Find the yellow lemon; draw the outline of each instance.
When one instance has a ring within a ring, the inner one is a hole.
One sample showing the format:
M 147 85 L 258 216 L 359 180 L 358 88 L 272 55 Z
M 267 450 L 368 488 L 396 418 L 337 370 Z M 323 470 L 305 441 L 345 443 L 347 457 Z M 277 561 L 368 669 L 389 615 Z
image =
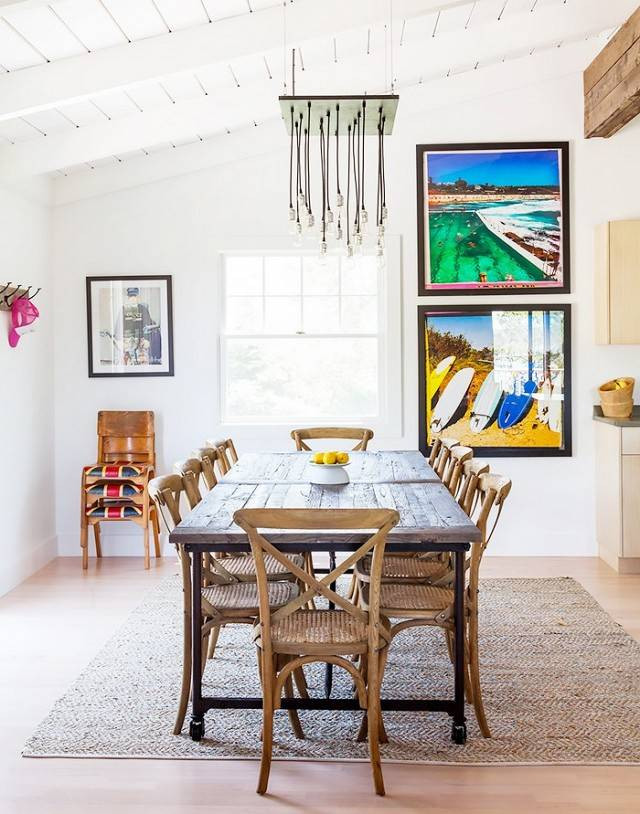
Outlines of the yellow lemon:
M 324 463 L 324 453 L 321 452 L 317 452 L 313 454 L 312 461 L 317 464 L 320 464 Z
M 337 459 L 337 463 L 341 464 L 345 464 L 349 462 L 349 457 L 348 453 L 344 452 L 339 452 L 336 457 Z
M 326 452 L 325 454 L 324 452 L 323 460 L 324 464 L 335 464 L 336 462 L 337 456 L 335 452 Z

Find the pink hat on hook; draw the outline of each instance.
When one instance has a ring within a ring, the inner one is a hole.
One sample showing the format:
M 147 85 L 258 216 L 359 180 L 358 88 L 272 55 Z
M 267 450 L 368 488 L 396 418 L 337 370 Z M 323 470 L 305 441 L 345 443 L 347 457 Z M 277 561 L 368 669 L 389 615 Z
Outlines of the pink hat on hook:
M 19 297 L 11 302 L 11 328 L 9 332 L 9 343 L 12 348 L 16 347 L 22 334 L 34 329 L 29 327 L 39 316 L 39 312 L 36 306 L 27 298 L 23 297 Z

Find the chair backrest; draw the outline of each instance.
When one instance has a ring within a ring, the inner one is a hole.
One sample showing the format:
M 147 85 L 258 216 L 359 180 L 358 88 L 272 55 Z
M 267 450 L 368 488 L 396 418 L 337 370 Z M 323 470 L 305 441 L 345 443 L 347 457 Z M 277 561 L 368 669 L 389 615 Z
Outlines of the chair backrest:
M 442 479 L 446 472 L 447 464 L 449 460 L 452 449 L 460 444 L 456 439 L 448 438 L 439 438 L 440 444 L 439 451 L 434 464 L 434 469 L 437 475 Z
M 193 455 L 201 460 L 202 470 L 202 478 L 208 490 L 211 490 L 218 482 L 215 472 L 215 466 L 219 456 L 218 450 L 210 446 L 206 446 L 193 451 Z
M 184 491 L 184 485 L 183 478 L 177 474 L 169 474 L 153 478 L 148 485 L 149 496 L 156 506 L 159 514 L 162 518 L 167 529 L 170 533 L 181 522 L 180 503 L 181 496 Z
M 370 639 L 374 634 L 377 640 L 380 603 L 379 593 L 385 545 L 388 532 L 399 522 L 399 514 L 393 509 L 240 509 L 234 513 L 234 521 L 247 533 L 255 561 L 259 599 L 261 633 L 265 655 L 271 651 L 271 624 L 286 618 L 305 605 L 315 596 L 322 596 L 359 621 L 369 625 Z M 286 529 L 300 531 L 327 529 L 376 530 L 362 544 L 332 571 L 320 580 L 300 567 L 268 541 L 258 529 L 265 530 Z M 331 584 L 371 551 L 372 553 L 371 576 L 368 613 L 330 588 Z M 270 609 L 266 569 L 264 555 L 271 555 L 299 580 L 300 584 L 309 587 L 300 591 L 299 595 L 284 606 L 274 611 Z
M 193 509 L 202 499 L 202 495 L 200 489 L 200 482 L 203 472 L 202 461 L 198 458 L 192 457 L 185 460 L 174 463 L 174 470 L 182 476 L 184 489 L 190 508 Z
M 374 434 L 372 430 L 365 428 L 331 427 L 317 427 L 311 428 L 295 429 L 291 431 L 291 438 L 295 441 L 297 451 L 312 451 L 311 447 L 305 443 L 308 440 L 335 439 L 343 439 L 356 440 L 358 443 L 353 447 L 351 451 L 365 451 Z
M 153 411 L 99 411 L 97 423 L 98 446 L 97 457 L 97 463 L 107 463 L 119 461 L 147 464 L 153 468 L 155 464 L 155 444 L 154 415 Z
M 476 484 L 477 498 L 472 518 L 481 532 L 482 538 L 480 542 L 472 545 L 470 562 L 469 597 L 475 597 L 477 593 L 479 580 L 479 569 L 482 557 L 495 530 L 505 502 L 511 490 L 512 483 L 510 479 L 498 474 L 485 473 L 478 476 Z
M 218 463 L 220 471 L 222 475 L 226 474 L 238 460 L 237 452 L 234 444 L 231 438 L 214 441 L 208 440 L 204 443 L 208 448 L 214 447 L 218 454 Z
M 471 447 L 458 445 L 454 447 L 450 450 L 448 463 L 443 476 L 442 480 L 454 497 L 457 496 L 461 481 L 463 464 L 467 461 L 473 458 L 474 452 Z
M 435 467 L 436 462 L 442 446 L 442 442 L 439 436 L 433 439 L 433 440 L 428 461 L 430 466 Z
M 490 466 L 488 462 L 484 460 L 476 458 L 472 458 L 464 461 L 462 465 L 462 472 L 456 496 L 459 504 L 470 517 L 478 497 L 477 486 L 477 481 L 480 475 L 490 472 Z

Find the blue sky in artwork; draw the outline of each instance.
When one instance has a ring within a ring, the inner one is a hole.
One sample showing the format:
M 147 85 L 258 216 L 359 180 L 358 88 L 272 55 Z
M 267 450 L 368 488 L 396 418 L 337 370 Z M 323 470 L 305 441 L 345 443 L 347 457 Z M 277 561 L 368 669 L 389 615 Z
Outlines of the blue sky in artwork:
M 452 152 L 436 152 L 427 154 L 426 161 L 427 177 L 431 177 L 434 183 L 453 182 L 461 178 L 471 184 L 516 185 L 552 185 L 559 186 L 559 153 L 555 150 L 537 150 L 533 151 L 503 151 L 456 153 Z
M 492 318 L 491 314 L 483 315 L 463 315 L 450 313 L 442 316 L 426 316 L 427 324 L 429 328 L 443 334 L 449 333 L 455 336 L 462 334 L 475 349 L 493 348 L 493 339 Z

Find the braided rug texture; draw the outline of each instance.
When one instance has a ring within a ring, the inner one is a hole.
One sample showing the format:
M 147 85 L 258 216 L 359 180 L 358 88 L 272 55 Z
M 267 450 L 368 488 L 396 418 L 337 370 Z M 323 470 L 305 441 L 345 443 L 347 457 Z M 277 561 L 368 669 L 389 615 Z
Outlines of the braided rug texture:
M 480 614 L 482 678 L 486 712 L 494 737 L 484 740 L 478 731 L 472 708 L 467 708 L 469 739 L 464 747 L 451 743 L 449 717 L 441 713 L 386 712 L 385 723 L 390 742 L 381 747 L 383 761 L 476 764 L 640 764 L 640 645 L 609 617 L 582 585 L 569 578 L 544 579 L 490 579 L 482 581 Z M 178 576 L 168 578 L 152 591 L 53 708 L 24 746 L 24 757 L 201 759 L 257 759 L 260 754 L 260 710 L 213 710 L 206 714 L 206 737 L 197 744 L 188 737 L 188 712 L 182 736 L 172 736 L 180 676 L 181 650 L 181 590 Z M 391 649 L 382 691 L 388 697 L 452 697 L 452 672 L 442 631 L 435 629 L 411 629 L 396 637 Z M 306 740 L 295 740 L 285 711 L 276 712 L 274 758 L 321 760 L 367 760 L 367 745 L 355 741 L 361 718 L 361 712 L 300 711 Z M 215 659 L 207 665 L 203 688 L 206 695 L 260 695 L 250 626 L 234 626 L 222 630 Z M 311 696 L 323 693 L 324 666 L 305 667 Z M 352 688 L 344 670 L 334 672 L 334 695 L 349 695 Z

